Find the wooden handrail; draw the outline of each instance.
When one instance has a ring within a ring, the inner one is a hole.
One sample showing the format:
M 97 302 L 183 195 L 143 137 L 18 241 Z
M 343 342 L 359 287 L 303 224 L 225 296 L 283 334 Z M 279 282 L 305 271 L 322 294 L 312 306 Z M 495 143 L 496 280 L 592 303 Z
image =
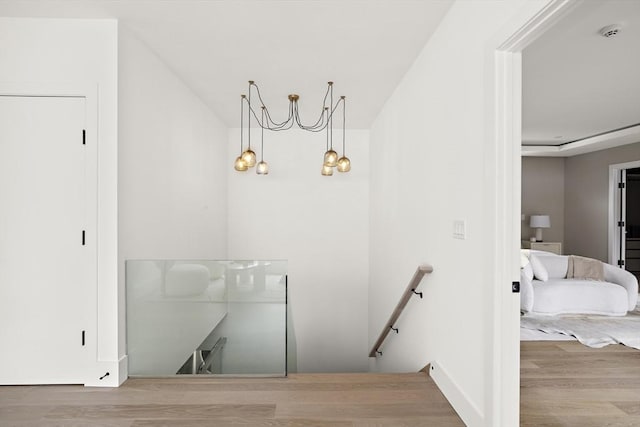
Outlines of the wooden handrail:
M 393 328 L 395 324 L 409 300 L 414 294 L 419 294 L 422 298 L 422 293 L 417 293 L 416 291 L 424 275 L 433 272 L 433 266 L 426 264 L 418 266 L 411 280 L 402 295 L 398 303 L 385 326 L 379 336 L 375 344 L 369 353 L 369 357 L 376 357 L 376 354 L 380 354 L 379 349 L 382 344 L 391 330 L 398 332 L 397 328 Z

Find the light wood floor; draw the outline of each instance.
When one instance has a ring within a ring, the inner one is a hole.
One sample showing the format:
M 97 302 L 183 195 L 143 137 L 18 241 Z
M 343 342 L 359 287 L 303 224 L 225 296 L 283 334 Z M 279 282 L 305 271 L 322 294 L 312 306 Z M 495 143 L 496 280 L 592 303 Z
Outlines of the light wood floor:
M 620 345 L 611 345 L 598 350 L 584 346 L 576 341 L 537 341 L 539 342 L 521 342 L 521 426 L 537 426 L 623 427 L 640 426 L 640 351 Z
M 435 427 L 464 426 L 460 420 L 429 377 L 422 373 L 410 374 L 295 374 L 286 379 L 220 379 L 198 378 L 156 379 L 131 379 L 118 389 L 71 386 L 26 386 L 0 387 L 0 426 L 108 426 L 119 427 L 168 426 L 362 426 L 431 426 Z M 640 352 L 623 346 L 609 346 L 602 349 L 592 349 L 575 342 L 522 342 L 521 347 L 521 426 L 640 427 Z
M 88 388 L 77 386 L 48 386 L 0 387 L 0 425 L 17 427 L 37 425 L 58 426 L 177 426 L 185 427 L 222 426 L 465 426 L 426 373 L 410 374 L 295 374 L 286 379 L 210 379 L 206 378 L 164 379 L 131 379 L 118 389 Z

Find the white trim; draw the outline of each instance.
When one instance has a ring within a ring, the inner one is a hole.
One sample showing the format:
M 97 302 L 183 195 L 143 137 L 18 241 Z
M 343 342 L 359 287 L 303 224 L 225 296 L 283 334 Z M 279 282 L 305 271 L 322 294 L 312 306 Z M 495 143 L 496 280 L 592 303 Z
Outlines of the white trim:
M 484 418 L 479 410 L 462 390 L 459 386 L 450 376 L 438 363 L 434 361 L 430 364 L 429 374 L 439 388 L 449 401 L 465 424 L 469 426 L 480 426 L 484 424 Z
M 582 0 L 552 0 L 546 5 L 539 12 L 497 47 L 497 51 L 517 53 L 520 52 L 548 30 L 553 25 L 568 14 L 576 7 L 584 1 Z
M 519 426 L 519 365 L 519 294 L 511 293 L 511 282 L 519 280 L 520 203 L 521 157 L 521 61 L 520 52 L 576 6 L 580 2 L 568 0 L 552 0 L 535 13 L 533 17 L 507 35 L 494 51 L 494 105 L 488 104 L 489 124 L 493 119 L 494 127 L 488 130 L 488 142 L 495 151 L 487 161 L 487 183 L 495 199 L 487 198 L 487 215 L 492 219 L 490 223 L 495 239 L 486 258 L 490 261 L 486 279 L 495 284 L 487 308 L 490 312 L 488 336 L 490 343 L 486 356 L 487 376 L 486 386 L 485 426 Z M 530 3 L 523 8 L 523 14 L 530 10 L 535 12 L 536 4 Z
M 99 361 L 92 367 L 92 371 L 89 380 L 85 385 L 87 387 L 118 387 L 128 379 L 128 356 L 126 355 L 117 360 L 105 361 Z M 106 372 L 109 374 L 105 376 Z M 101 381 L 100 378 L 104 378 Z
M 568 157 L 617 147 L 637 143 L 640 139 L 640 125 L 631 127 L 602 134 L 559 146 L 522 146 L 522 156 L 560 157 Z
M 619 234 L 617 228 L 617 219 L 619 216 L 619 192 L 617 186 L 619 179 L 619 174 L 621 170 L 636 168 L 640 167 L 640 161 L 629 162 L 609 165 L 609 170 L 608 225 L 608 264 L 617 265 L 618 259 L 624 259 L 624 246 L 625 242 L 623 242 L 623 250 L 622 254 L 618 254 L 618 248 L 620 244 L 619 239 Z M 623 200 L 624 205 L 627 200 Z

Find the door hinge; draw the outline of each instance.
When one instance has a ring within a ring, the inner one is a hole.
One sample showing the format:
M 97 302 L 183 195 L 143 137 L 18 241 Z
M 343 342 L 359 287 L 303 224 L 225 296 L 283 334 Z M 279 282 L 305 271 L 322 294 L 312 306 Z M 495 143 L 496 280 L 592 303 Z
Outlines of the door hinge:
M 624 182 L 620 182 L 619 184 L 618 182 L 618 187 L 619 189 L 623 189 L 625 188 L 625 184 Z
M 619 226 L 617 227 L 623 227 L 625 226 L 625 222 L 623 221 L 618 221 L 617 225 Z
M 513 282 L 512 283 L 512 293 L 519 293 L 520 291 L 520 282 L 516 281 L 515 281 Z
M 86 145 L 86 130 L 83 129 L 82 132 L 82 144 L 85 145 Z
M 84 246 L 86 242 L 86 234 L 85 230 L 82 230 L 82 245 Z
M 85 330 L 83 330 L 81 336 L 82 337 L 81 340 L 82 346 L 85 346 Z
M 617 266 L 623 267 L 625 265 L 625 261 L 623 260 L 618 260 L 617 264 L 619 265 Z

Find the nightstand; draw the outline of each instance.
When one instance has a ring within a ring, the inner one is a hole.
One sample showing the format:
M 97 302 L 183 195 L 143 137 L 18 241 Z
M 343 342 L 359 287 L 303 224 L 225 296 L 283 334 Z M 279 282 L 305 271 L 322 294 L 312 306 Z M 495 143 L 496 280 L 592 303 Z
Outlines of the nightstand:
M 525 240 L 522 240 L 521 245 L 523 249 L 528 249 L 544 251 L 551 252 L 560 255 L 562 254 L 562 242 L 533 242 Z

